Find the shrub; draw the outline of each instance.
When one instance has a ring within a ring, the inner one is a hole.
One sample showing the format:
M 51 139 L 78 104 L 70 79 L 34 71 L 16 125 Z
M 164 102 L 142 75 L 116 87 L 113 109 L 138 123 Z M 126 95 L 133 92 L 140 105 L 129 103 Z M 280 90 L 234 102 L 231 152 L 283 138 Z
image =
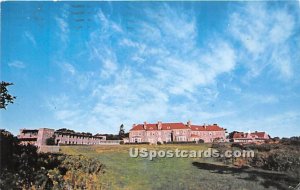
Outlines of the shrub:
M 121 142 L 120 140 L 120 144 L 124 144 L 124 143 L 123 139 Z
M 140 144 L 148 144 L 149 146 L 150 142 L 126 142 L 128 143 L 124 143 L 129 145 Z
M 174 141 L 170 142 L 166 142 L 166 144 L 194 144 L 197 142 L 195 141 Z
M 159 140 L 157 143 L 157 145 L 161 145 L 162 144 Z
M 46 145 L 55 145 L 55 139 L 52 137 L 48 138 L 46 140 Z
M 61 154 L 51 154 L 37 153 L 37 147 L 30 145 L 25 146 L 17 144 L 12 135 L 4 131 L 0 131 L 0 143 L 1 149 L 5 144 L 5 148 L 0 150 L 9 150 L 8 154 L 1 154 L 0 186 L 0 189 L 101 189 L 101 184 L 97 183 L 97 178 L 104 170 L 104 166 L 96 160 L 86 158 L 82 156 L 69 156 Z
M 226 148 L 226 145 L 223 143 L 213 143 L 211 147 L 212 148 L 219 149 Z
M 300 143 L 300 137 L 298 136 L 299 137 L 284 138 L 283 138 L 279 141 L 283 144 L 288 145 L 298 145 L 299 147 Z
M 243 149 L 243 145 L 239 143 L 232 143 L 231 147 L 236 147 L 242 149 Z
M 274 147 L 276 147 L 271 144 L 259 144 L 261 145 L 253 144 L 245 144 L 247 145 L 243 145 L 242 148 L 242 149 L 249 150 L 256 150 L 260 152 L 267 152 L 271 150 L 273 146 Z

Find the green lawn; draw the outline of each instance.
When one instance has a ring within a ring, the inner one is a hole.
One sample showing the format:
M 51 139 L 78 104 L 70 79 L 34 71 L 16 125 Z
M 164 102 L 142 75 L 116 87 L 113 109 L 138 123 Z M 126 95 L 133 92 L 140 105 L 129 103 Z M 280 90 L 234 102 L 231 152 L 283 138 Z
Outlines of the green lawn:
M 287 187 L 276 183 L 276 176 L 265 171 L 246 169 L 248 170 L 237 170 L 234 168 L 227 168 L 221 167 L 220 163 L 215 163 L 212 159 L 204 158 L 156 158 L 151 161 L 146 158 L 133 158 L 129 157 L 129 147 L 146 147 L 149 149 L 174 149 L 178 148 L 184 150 L 199 150 L 209 148 L 206 144 L 199 145 L 162 145 L 158 146 L 144 145 L 132 146 L 134 145 L 107 146 L 61 146 L 62 153 L 71 154 L 80 154 L 89 157 L 96 158 L 106 166 L 106 173 L 98 178 L 103 185 L 104 189 L 128 189 L 132 190 L 149 189 L 215 189 L 220 189 L 224 190 L 229 189 L 283 189 Z M 203 163 L 210 167 L 203 169 Z M 217 166 L 214 169 L 209 166 Z M 279 178 L 282 176 L 277 176 Z

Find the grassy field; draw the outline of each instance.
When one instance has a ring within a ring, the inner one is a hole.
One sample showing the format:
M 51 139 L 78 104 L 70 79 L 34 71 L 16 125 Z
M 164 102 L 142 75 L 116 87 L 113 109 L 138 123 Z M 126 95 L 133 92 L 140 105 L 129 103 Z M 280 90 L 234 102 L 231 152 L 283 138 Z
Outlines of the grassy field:
M 149 189 L 215 189 L 220 189 L 224 190 L 229 189 L 279 189 L 284 189 L 288 187 L 276 182 L 283 177 L 282 174 L 268 172 L 263 170 L 245 169 L 241 170 L 233 167 L 225 166 L 220 163 L 217 163 L 210 158 L 156 158 L 151 161 L 147 158 L 131 158 L 129 155 L 129 147 L 135 147 L 153 149 L 167 149 L 196 150 L 207 149 L 209 145 L 203 144 L 199 145 L 162 145 L 158 146 L 142 145 L 99 146 L 61 146 L 62 153 L 74 155 L 82 155 L 89 157 L 96 158 L 106 166 L 105 175 L 99 176 L 99 180 L 103 185 L 103 189 L 128 189 L 132 190 Z

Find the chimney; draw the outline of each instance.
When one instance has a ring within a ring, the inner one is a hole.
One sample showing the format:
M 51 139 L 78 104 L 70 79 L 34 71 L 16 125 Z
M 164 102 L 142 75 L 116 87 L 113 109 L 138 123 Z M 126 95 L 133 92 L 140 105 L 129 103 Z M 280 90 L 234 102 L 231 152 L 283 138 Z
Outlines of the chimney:
M 162 122 L 160 121 L 158 121 L 158 130 L 161 130 L 162 128 Z
M 146 130 L 147 123 L 148 122 L 144 121 L 143 128 Z
M 136 127 L 136 124 L 133 124 L 132 128 Z
M 187 125 L 190 129 L 191 127 L 191 123 L 190 119 L 187 123 Z

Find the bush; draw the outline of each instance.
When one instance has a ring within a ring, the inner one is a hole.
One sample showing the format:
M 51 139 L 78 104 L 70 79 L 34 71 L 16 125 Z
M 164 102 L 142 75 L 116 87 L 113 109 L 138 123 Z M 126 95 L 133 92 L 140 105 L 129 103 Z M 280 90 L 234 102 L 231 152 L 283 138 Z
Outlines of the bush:
M 18 139 L 13 136 L 10 132 L 1 129 L 0 132 L 0 152 L 1 150 L 0 158 L 0 162 L 1 170 L 7 168 L 12 167 L 13 165 L 13 163 L 12 163 L 14 151 L 16 151 L 15 148 L 16 147 L 18 143 Z
M 212 148 L 219 149 L 226 148 L 226 145 L 223 143 L 213 143 L 211 147 Z
M 197 142 L 195 141 L 174 141 L 170 142 L 166 142 L 166 144 L 194 144 Z
M 245 144 L 247 145 L 243 145 L 242 149 L 249 150 L 256 150 L 260 152 L 267 152 L 271 150 L 273 146 L 274 147 L 276 147 L 271 144 L 259 144 L 261 145 L 253 144 Z
M 280 143 L 287 145 L 298 145 L 299 147 L 300 143 L 300 137 L 292 137 L 290 138 L 282 138 L 280 141 Z
M 124 143 L 123 139 L 121 142 L 120 140 L 120 144 L 124 144 Z
M 86 158 L 82 156 L 69 156 L 61 154 L 51 154 L 37 153 L 37 146 L 29 145 L 26 146 L 17 144 L 13 136 L 5 131 L 1 130 L 0 133 L 0 141 L 1 151 L 6 151 L 7 154 L 1 154 L 0 186 L 0 189 L 101 189 L 101 184 L 98 183 L 97 178 L 104 170 L 104 166 L 96 160 Z
M 289 173 L 293 176 L 299 178 L 300 176 L 300 152 L 281 149 L 282 150 L 278 151 L 268 154 L 261 153 L 255 155 L 251 162 L 251 165 L 255 167 L 259 167 L 265 169 L 284 172 L 288 172 Z
M 199 139 L 198 143 L 204 143 L 204 140 L 203 139 Z
M 159 140 L 157 143 L 157 145 L 161 145 L 162 144 Z
M 55 145 L 55 139 L 52 137 L 48 138 L 46 140 L 46 145 Z
M 126 142 L 128 143 L 124 143 L 128 145 L 141 144 L 148 144 L 149 146 L 150 142 Z
M 243 145 L 239 143 L 232 143 L 231 147 L 236 147 L 242 149 L 243 149 Z

